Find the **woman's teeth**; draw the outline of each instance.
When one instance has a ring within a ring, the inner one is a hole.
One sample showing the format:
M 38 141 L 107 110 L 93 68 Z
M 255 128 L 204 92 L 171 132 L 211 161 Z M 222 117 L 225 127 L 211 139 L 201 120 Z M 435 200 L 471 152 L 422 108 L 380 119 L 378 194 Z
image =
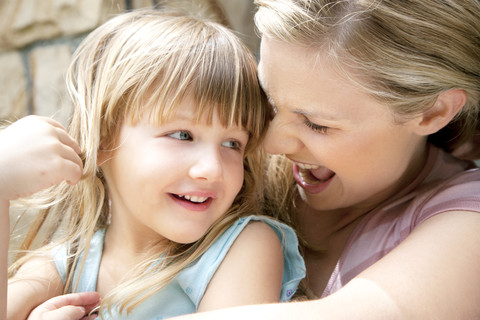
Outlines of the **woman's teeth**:
M 309 171 L 306 171 L 302 169 L 300 171 L 299 169 L 299 174 L 302 180 L 306 183 L 312 185 L 321 183 L 322 181 L 315 179 L 312 177 Z
M 300 169 L 299 174 L 302 180 L 306 183 L 311 185 L 318 184 L 322 181 L 313 178 L 309 170 L 314 170 L 319 168 L 319 166 L 307 164 L 300 163 L 296 163 Z
M 328 181 L 335 173 L 327 168 L 316 165 L 306 164 L 300 163 L 296 163 L 299 168 L 299 175 L 302 180 L 307 184 L 313 185 Z
M 304 164 L 300 163 L 296 163 L 301 169 L 312 170 L 312 169 L 314 170 L 319 168 L 319 166 L 315 165 Z

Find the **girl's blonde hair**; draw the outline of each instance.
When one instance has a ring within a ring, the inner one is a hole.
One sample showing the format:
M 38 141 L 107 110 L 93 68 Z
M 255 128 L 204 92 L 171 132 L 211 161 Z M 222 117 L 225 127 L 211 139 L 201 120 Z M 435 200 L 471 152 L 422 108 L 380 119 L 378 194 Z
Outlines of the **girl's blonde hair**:
M 389 106 L 400 122 L 421 113 L 431 107 L 440 93 L 455 88 L 463 89 L 467 96 L 467 102 L 457 116 L 443 129 L 429 137 L 430 142 L 450 152 L 471 138 L 475 130 L 479 130 L 480 88 L 480 2 L 476 0 L 411 0 L 407 1 L 387 0 L 256 0 L 259 9 L 255 17 L 255 23 L 260 32 L 265 36 L 316 50 L 323 57 L 328 57 L 341 74 L 353 81 L 371 95 Z M 267 184 L 279 202 L 290 204 L 277 209 L 285 213 L 287 221 L 295 192 L 291 182 L 274 180 Z M 278 161 L 271 161 L 270 178 L 286 175 L 291 176 L 287 169 L 278 166 Z
M 65 292 L 74 292 L 77 285 L 72 278 L 76 264 L 83 268 L 82 252 L 88 252 L 90 241 L 94 233 L 108 226 L 109 205 L 106 182 L 97 163 L 98 150 L 115 147 L 117 134 L 122 123 L 136 124 L 144 115 L 159 124 L 166 122 L 174 115 L 181 101 L 188 96 L 192 96 L 198 105 L 197 118 L 206 117 L 210 122 L 214 114 L 218 114 L 223 126 L 240 125 L 250 133 L 244 159 L 245 177 L 243 186 L 229 211 L 215 223 L 203 238 L 192 244 L 186 245 L 171 243 L 167 252 L 155 250 L 155 243 L 147 251 L 152 254 L 138 266 L 133 274 L 103 299 L 102 308 L 118 308 L 120 312 L 129 312 L 157 291 L 203 253 L 224 230 L 238 217 L 261 212 L 261 196 L 263 167 L 261 151 L 257 148 L 268 126 L 270 115 L 266 98 L 258 84 L 255 58 L 233 33 L 220 24 L 186 15 L 156 10 L 141 10 L 120 15 L 107 22 L 89 34 L 76 51 L 67 76 L 68 87 L 75 106 L 69 130 L 80 146 L 84 163 L 83 179 L 75 187 L 64 184 L 51 188 L 34 199 L 43 208 L 38 217 L 42 222 L 46 216 L 65 223 L 61 238 L 54 243 L 67 243 L 70 249 Z M 12 267 L 13 272 L 29 257 L 23 257 Z M 38 231 L 37 227 L 29 232 L 34 237 Z

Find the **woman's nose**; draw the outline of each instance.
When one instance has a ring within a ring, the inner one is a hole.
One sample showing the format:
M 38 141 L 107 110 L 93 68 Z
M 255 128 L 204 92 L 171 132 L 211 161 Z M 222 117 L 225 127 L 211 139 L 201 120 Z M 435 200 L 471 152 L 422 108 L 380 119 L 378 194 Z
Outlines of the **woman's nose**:
M 273 154 L 293 154 L 301 148 L 302 144 L 295 132 L 293 125 L 286 122 L 277 114 L 273 119 L 270 124 L 263 143 L 264 148 L 266 152 Z
M 221 156 L 219 148 L 209 147 L 198 151 L 194 160 L 189 170 L 189 174 L 192 179 L 197 179 L 208 180 L 213 181 L 221 179 L 223 175 L 223 165 Z

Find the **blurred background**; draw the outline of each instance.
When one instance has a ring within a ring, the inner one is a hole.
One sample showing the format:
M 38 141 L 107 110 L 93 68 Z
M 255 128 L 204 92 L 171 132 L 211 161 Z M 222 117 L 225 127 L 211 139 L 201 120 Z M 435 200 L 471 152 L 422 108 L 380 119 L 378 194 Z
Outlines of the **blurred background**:
M 73 52 L 83 38 L 91 31 L 114 15 L 127 11 L 148 7 L 180 6 L 189 10 L 200 13 L 227 25 L 237 33 L 254 53 L 258 52 L 259 40 L 254 30 L 253 17 L 255 7 L 252 0 L 0 0 L 0 120 L 13 121 L 26 115 L 31 114 L 51 116 L 66 126 L 71 110 L 71 103 L 65 88 L 65 72 L 68 66 Z

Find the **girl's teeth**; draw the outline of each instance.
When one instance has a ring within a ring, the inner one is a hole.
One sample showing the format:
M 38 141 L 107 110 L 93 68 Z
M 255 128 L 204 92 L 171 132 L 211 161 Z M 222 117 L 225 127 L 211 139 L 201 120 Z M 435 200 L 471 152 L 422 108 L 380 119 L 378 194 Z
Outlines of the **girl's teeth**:
M 200 203 L 205 202 L 208 198 L 209 197 L 192 196 L 188 195 L 184 195 L 183 198 L 192 202 Z

